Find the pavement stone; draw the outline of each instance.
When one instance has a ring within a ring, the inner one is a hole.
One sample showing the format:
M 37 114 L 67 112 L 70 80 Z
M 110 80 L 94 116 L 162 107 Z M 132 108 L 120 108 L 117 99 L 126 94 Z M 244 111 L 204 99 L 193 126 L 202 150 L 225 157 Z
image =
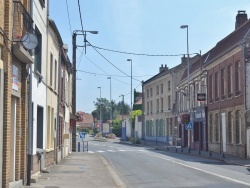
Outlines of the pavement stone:
M 41 173 L 35 174 L 31 177 L 36 180 L 36 183 L 32 183 L 31 186 L 26 187 L 33 188 L 76 188 L 80 187 L 93 188 L 126 188 L 126 186 L 111 166 L 108 161 L 99 154 L 90 154 L 86 152 L 72 152 L 59 163 L 48 167 L 49 173 Z M 158 150 L 162 150 L 168 152 L 173 152 L 188 155 L 192 155 L 209 158 L 226 162 L 226 163 L 245 166 L 250 172 L 250 160 L 230 155 L 206 151 L 189 150 L 188 148 L 183 148 L 179 147 L 171 146 L 165 143 L 149 141 L 143 141 L 142 139 L 141 144 L 135 144 L 138 146 L 152 148 Z M 123 144 L 133 144 L 128 141 L 122 141 L 118 138 L 109 140 L 109 141 L 118 143 Z
M 115 172 L 112 172 L 112 168 L 109 164 L 101 155 L 97 154 L 89 154 L 86 152 L 72 152 L 72 153 L 63 159 L 62 159 L 60 163 L 53 165 L 48 168 L 51 171 L 48 173 L 40 173 L 35 175 L 31 178 L 37 178 L 37 183 L 32 183 L 31 186 L 25 186 L 31 188 L 78 188 L 82 187 L 91 188 L 110 188 L 125 187 L 122 182 L 117 181 L 117 177 L 115 176 Z

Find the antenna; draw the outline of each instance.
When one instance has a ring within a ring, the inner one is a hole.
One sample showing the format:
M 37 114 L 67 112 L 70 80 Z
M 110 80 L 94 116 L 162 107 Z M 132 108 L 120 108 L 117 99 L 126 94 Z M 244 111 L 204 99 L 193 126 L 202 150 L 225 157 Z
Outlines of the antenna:
M 37 37 L 33 34 L 32 33 L 28 33 L 26 34 L 22 37 L 21 41 L 26 49 L 32 50 L 32 49 L 36 48 L 36 47 L 38 43 Z

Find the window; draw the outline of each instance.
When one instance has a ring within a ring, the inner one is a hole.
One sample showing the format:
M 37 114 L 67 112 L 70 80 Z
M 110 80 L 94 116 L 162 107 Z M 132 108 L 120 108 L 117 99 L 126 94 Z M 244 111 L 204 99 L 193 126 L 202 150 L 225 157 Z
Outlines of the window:
M 43 8 L 45 8 L 45 0 L 39 0 L 40 3 Z
M 57 79 L 58 81 L 57 74 L 57 60 L 55 60 L 55 68 L 54 72 L 55 70 L 54 79 L 54 90 L 57 90 L 57 87 L 56 89 L 57 85 Z
M 151 100 L 150 102 L 151 113 L 152 115 L 153 109 L 153 102 Z
M 50 149 L 54 148 L 54 126 L 56 123 L 56 119 L 54 119 L 54 109 L 49 106 L 47 108 L 47 138 L 46 149 Z
M 171 89 L 171 81 L 168 81 L 168 91 L 172 90 Z
M 225 99 L 225 69 L 222 69 L 221 72 L 221 96 L 222 98 L 220 99 Z
M 156 88 L 156 95 L 159 95 L 159 85 L 157 85 Z
M 209 128 L 209 135 L 210 133 L 209 137 L 209 141 L 212 142 L 214 141 L 214 131 L 213 118 L 213 114 L 210 114 L 209 119 L 209 123 L 210 127 L 209 125 L 210 130 Z
M 236 111 L 235 116 L 235 135 L 236 133 L 235 138 L 235 143 L 237 144 L 241 144 L 241 127 L 240 112 L 238 111 Z
M 53 55 L 54 54 L 50 53 L 50 86 L 52 86 L 53 72 Z
M 147 102 L 147 114 L 149 114 L 149 102 Z
M 233 84 L 232 86 L 233 82 L 233 77 L 232 66 L 231 64 L 228 68 L 228 98 L 232 97 L 232 92 Z
M 150 88 L 150 95 L 152 98 L 153 94 L 153 90 L 154 89 Z
M 161 84 L 161 93 L 163 93 L 163 84 Z
M 215 125 L 214 123 L 215 127 L 215 142 L 218 142 L 216 143 L 220 142 L 220 127 L 219 118 L 219 114 L 217 114 L 219 113 L 215 114 Z
M 161 112 L 163 112 L 163 98 L 161 98 Z
M 240 77 L 241 75 L 241 71 L 240 62 L 236 62 L 235 65 L 235 80 L 236 92 L 236 96 L 240 95 L 241 87 L 241 81 Z
M 228 136 L 227 141 L 228 139 L 228 143 L 233 143 L 233 124 L 232 113 L 230 112 L 228 112 L 228 123 L 227 121 L 228 128 L 227 126 L 228 135 L 227 133 Z
M 219 99 L 219 85 L 218 72 L 216 72 L 215 75 L 215 91 L 214 89 L 215 93 L 215 100 L 218 101 Z
M 213 75 L 210 75 L 209 78 L 209 95 L 210 103 L 214 102 L 213 101 Z
M 149 98 L 149 89 L 147 89 L 147 98 Z
M 159 112 L 159 99 L 158 98 L 156 102 L 157 104 L 156 108 L 157 106 L 157 112 Z
M 171 95 L 169 95 L 168 98 L 168 110 L 171 110 Z
M 35 31 L 35 33 L 37 37 L 38 43 L 37 47 L 36 48 L 36 52 L 34 60 L 34 69 L 40 73 L 41 75 L 42 61 L 42 36 L 40 32 L 36 26 Z

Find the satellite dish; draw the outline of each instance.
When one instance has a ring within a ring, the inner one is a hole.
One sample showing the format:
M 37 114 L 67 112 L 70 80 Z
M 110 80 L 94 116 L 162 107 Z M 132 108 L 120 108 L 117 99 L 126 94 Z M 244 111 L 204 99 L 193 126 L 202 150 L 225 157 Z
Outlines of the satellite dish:
M 28 33 L 26 34 L 22 37 L 21 41 L 26 49 L 32 50 L 32 49 L 36 48 L 36 47 L 38 43 L 37 37 L 33 34 L 32 33 Z

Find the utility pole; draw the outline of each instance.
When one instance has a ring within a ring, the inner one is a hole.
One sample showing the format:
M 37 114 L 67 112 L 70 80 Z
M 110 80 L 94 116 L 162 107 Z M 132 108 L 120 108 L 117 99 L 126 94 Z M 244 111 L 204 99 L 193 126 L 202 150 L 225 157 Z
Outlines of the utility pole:
M 122 95 L 122 120 L 123 122 L 124 110 L 124 95 Z
M 77 49 L 76 40 L 76 36 L 79 35 L 84 35 L 85 51 L 86 54 L 86 41 L 87 43 L 86 37 L 86 33 L 88 32 L 94 34 L 98 34 L 98 31 L 89 31 L 79 30 L 75 30 L 74 32 L 73 30 L 72 43 L 73 48 L 72 61 L 73 65 L 72 70 L 73 68 L 73 73 L 72 86 L 73 84 L 72 91 L 72 112 L 75 117 L 76 111 L 76 47 Z M 74 118 L 73 122 L 72 133 L 72 150 L 73 152 L 76 151 L 76 121 Z M 79 33 L 79 34 L 76 33 L 80 32 Z
M 73 54 L 72 59 L 73 67 L 73 73 L 72 86 L 73 84 L 72 91 L 72 113 L 75 117 L 76 111 L 76 38 L 77 34 L 75 30 L 73 33 L 72 43 L 73 47 Z M 72 152 L 75 152 L 76 150 L 76 121 L 74 118 L 73 122 L 72 131 Z

